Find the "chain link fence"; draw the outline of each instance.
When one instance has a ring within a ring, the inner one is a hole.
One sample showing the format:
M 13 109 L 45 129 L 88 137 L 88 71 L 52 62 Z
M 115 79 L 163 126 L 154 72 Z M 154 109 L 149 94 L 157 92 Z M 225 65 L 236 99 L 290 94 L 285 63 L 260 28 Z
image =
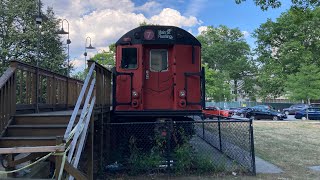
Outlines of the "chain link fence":
M 232 118 L 228 118 L 216 117 L 215 120 L 206 120 L 201 123 L 203 125 L 196 128 L 197 134 L 200 137 L 209 144 L 214 147 L 234 161 L 241 165 L 250 172 L 255 175 L 256 171 L 255 166 L 255 161 L 254 144 L 253 131 L 252 120 L 248 120 Z
M 190 121 L 174 121 L 167 119 L 163 119 L 158 122 L 107 123 L 111 139 L 108 147 L 106 150 L 106 164 L 105 168 L 107 175 L 112 175 L 122 173 L 134 175 L 141 174 L 168 173 L 182 174 L 223 173 L 229 173 L 233 172 L 249 174 L 255 174 L 254 153 L 252 126 L 252 121 L 246 120 L 220 120 L 220 118 L 216 120 L 194 120 L 190 117 Z

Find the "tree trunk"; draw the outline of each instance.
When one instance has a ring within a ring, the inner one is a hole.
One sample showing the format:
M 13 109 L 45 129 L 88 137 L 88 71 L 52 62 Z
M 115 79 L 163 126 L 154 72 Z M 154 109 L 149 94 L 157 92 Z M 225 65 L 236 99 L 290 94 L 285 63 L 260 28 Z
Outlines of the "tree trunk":
M 238 101 L 238 90 L 237 87 L 238 89 L 237 80 L 234 80 L 234 89 L 235 97 L 235 101 Z

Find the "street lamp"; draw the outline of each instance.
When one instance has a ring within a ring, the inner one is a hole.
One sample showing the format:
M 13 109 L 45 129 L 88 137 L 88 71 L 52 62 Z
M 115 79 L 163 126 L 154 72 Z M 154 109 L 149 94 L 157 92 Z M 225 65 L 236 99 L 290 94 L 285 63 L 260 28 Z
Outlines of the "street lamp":
M 96 48 L 92 46 L 91 43 L 91 37 L 87 37 L 85 42 L 85 53 L 84 51 L 85 61 L 85 70 L 86 68 L 86 63 L 87 51 L 86 50 L 89 49 L 94 49 Z M 87 45 L 87 40 L 90 39 L 90 43 L 88 47 Z
M 68 20 L 64 19 L 63 19 L 61 23 L 62 23 L 62 27 L 58 32 L 57 30 L 57 34 L 68 34 L 67 44 L 68 54 L 68 61 L 67 63 L 68 67 L 67 72 L 68 70 L 67 74 L 69 78 L 70 75 L 70 55 L 69 50 L 70 50 L 69 46 L 71 43 L 71 41 L 69 35 L 70 33 L 69 28 L 69 24 Z M 63 27 L 64 20 L 66 22 L 67 22 L 68 27 L 68 31 L 65 31 Z
M 36 110 L 35 108 L 36 113 L 39 113 L 39 70 L 40 52 L 40 45 L 41 31 L 40 33 L 42 21 L 41 8 L 41 1 L 39 0 L 38 3 L 38 16 L 36 16 L 36 19 L 35 19 L 38 32 L 37 35 L 37 50 L 36 67 L 36 94 L 35 92 L 36 100 Z

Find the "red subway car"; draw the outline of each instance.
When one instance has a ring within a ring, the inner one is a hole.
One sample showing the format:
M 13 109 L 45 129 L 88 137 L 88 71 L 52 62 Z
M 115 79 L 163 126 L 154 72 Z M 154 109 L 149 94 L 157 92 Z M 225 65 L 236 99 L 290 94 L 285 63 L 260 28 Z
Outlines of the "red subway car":
M 116 43 L 116 65 L 113 71 L 113 112 L 115 116 L 146 117 L 154 117 L 158 118 L 165 117 L 172 117 L 194 115 L 200 115 L 205 102 L 205 81 L 204 70 L 201 66 L 201 44 L 195 37 L 188 32 L 180 28 L 172 26 L 141 26 L 130 31 L 123 35 Z

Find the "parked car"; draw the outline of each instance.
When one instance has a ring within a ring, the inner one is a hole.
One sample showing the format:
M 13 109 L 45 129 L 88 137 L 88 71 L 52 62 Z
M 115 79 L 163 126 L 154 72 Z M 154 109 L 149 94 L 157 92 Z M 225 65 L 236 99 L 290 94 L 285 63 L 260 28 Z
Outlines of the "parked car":
M 254 120 L 265 119 L 270 119 L 275 121 L 280 120 L 286 119 L 288 117 L 283 113 L 281 113 L 271 109 L 262 109 L 252 108 L 252 110 L 247 112 L 246 115 L 246 117 Z
M 243 118 L 247 116 L 246 115 L 247 112 L 252 110 L 252 108 L 248 107 L 242 107 L 238 109 L 235 113 L 235 115 L 237 115 Z
M 320 120 L 320 108 L 318 107 L 310 107 L 312 108 L 308 108 L 298 111 L 297 113 L 296 111 L 295 117 L 296 119 L 300 119 L 305 120 L 307 119 L 307 109 L 308 111 L 308 119 L 313 120 Z
M 215 116 L 230 117 L 232 116 L 233 112 L 229 110 L 223 110 L 222 108 L 216 107 L 207 107 L 202 111 L 205 118 L 213 118 Z
M 262 110 L 263 109 L 274 110 L 274 108 L 272 106 L 268 105 L 258 105 L 251 107 L 254 109 L 261 109 Z
M 304 109 L 309 108 L 309 105 L 305 104 L 295 104 L 293 105 L 292 105 L 288 108 L 283 109 L 283 113 L 285 113 L 287 115 L 292 115 L 297 114 L 295 113 Z

